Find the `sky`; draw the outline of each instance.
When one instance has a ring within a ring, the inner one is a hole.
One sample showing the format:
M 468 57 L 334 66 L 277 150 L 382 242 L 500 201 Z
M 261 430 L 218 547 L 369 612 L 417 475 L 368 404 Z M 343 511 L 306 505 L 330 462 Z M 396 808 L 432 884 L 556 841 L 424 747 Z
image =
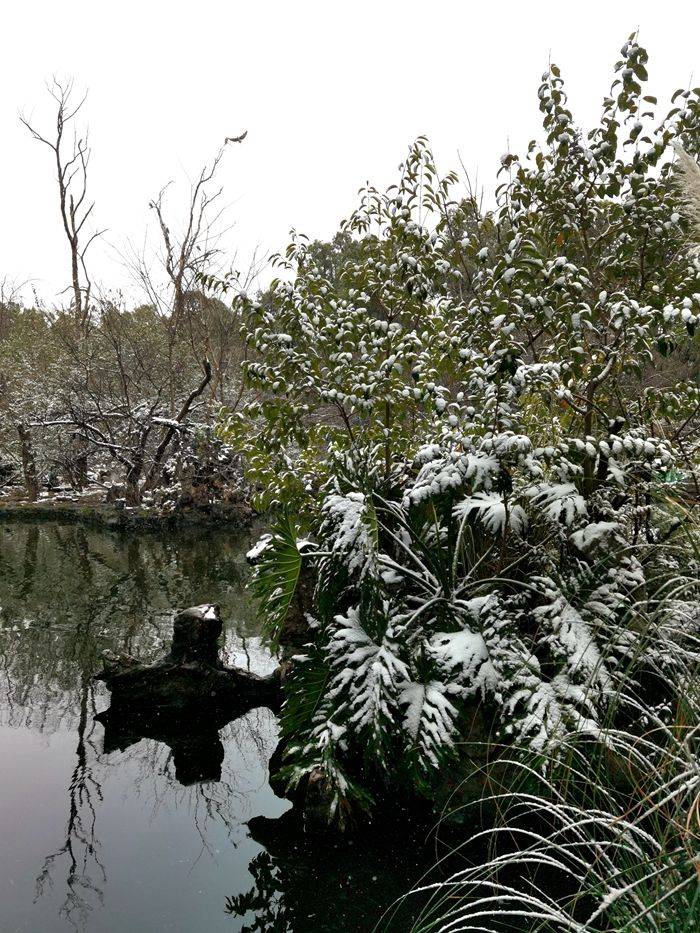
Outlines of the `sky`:
M 34 290 L 49 307 L 58 303 L 69 280 L 69 255 L 59 217 L 56 182 L 49 149 L 32 140 L 18 118 L 20 111 L 47 130 L 53 117 L 45 85 L 50 76 L 73 77 L 76 88 L 88 90 L 81 123 L 89 125 L 92 154 L 88 186 L 95 203 L 93 229 L 108 229 L 88 253 L 91 276 L 105 290 L 123 290 L 129 299 L 139 297 L 125 258 L 130 246 L 156 248 L 150 201 L 168 181 L 167 205 L 174 228 L 182 217 L 190 183 L 227 137 L 248 131 L 244 144 L 227 147 L 218 176 L 227 210 L 222 248 L 244 269 L 253 257 L 284 250 L 291 227 L 314 238 L 329 238 L 356 204 L 357 189 L 368 180 L 381 187 L 390 185 L 412 139 L 427 134 L 441 169 L 459 168 L 460 162 L 487 192 L 493 187 L 501 153 L 522 151 L 538 130 L 537 87 L 550 59 L 561 67 L 576 120 L 586 129 L 594 122 L 624 41 L 634 29 L 649 52 L 650 91 L 664 103 L 675 88 L 700 83 L 700 2 L 679 0 L 672 5 L 640 0 L 453 2 L 446 0 L 325 0 L 188 1 L 121 0 L 117 3 L 33 0 L 13 5 L 3 0 L 0 67 L 0 277 Z

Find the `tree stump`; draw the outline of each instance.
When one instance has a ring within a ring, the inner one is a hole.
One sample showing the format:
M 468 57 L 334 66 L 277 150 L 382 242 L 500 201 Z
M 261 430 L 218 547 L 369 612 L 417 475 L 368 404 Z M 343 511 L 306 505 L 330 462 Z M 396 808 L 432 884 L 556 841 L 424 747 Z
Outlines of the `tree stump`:
M 176 754 L 178 778 L 182 783 L 219 779 L 223 751 L 217 732 L 234 719 L 257 707 L 265 706 L 277 711 L 282 703 L 282 668 L 278 667 L 271 675 L 263 677 L 235 667 L 227 667 L 220 661 L 218 640 L 222 632 L 222 622 L 218 605 L 208 604 L 183 610 L 175 616 L 171 649 L 163 659 L 150 664 L 144 664 L 129 656 L 104 652 L 104 670 L 95 677 L 106 684 L 111 693 L 111 706 L 96 717 L 105 727 L 104 751 L 125 748 L 144 737 L 156 739 L 170 746 Z

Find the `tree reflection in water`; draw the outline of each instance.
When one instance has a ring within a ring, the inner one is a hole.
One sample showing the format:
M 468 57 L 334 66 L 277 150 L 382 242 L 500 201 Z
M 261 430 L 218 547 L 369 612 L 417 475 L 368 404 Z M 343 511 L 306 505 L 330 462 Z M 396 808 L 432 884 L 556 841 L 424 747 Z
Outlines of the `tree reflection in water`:
M 385 812 L 380 824 L 359 829 L 350 837 L 323 837 L 304 835 L 298 814 L 290 810 L 275 821 L 259 816 L 249 821 L 249 832 L 264 848 L 249 865 L 253 883 L 248 890 L 225 898 L 225 910 L 230 916 L 248 921 L 236 929 L 241 933 L 286 933 L 310 930 L 366 930 L 375 929 L 395 933 L 410 929 L 420 906 L 417 899 L 395 904 L 395 899 L 424 877 L 434 861 L 434 854 L 425 846 L 427 825 L 412 821 L 406 811 Z
M 107 880 L 105 868 L 99 854 L 100 845 L 96 835 L 96 812 L 93 796 L 102 801 L 102 787 L 95 778 L 88 760 L 89 751 L 98 756 L 93 739 L 95 724 L 90 713 L 94 714 L 94 695 L 89 678 L 85 679 L 81 688 L 80 713 L 77 731 L 76 765 L 72 773 L 68 793 L 68 816 L 65 842 L 58 850 L 47 856 L 36 882 L 36 900 L 42 896 L 47 885 L 54 886 L 53 875 L 66 871 L 66 894 L 59 913 L 77 928 L 85 925 L 94 899 L 101 904 L 105 901 L 102 886 Z

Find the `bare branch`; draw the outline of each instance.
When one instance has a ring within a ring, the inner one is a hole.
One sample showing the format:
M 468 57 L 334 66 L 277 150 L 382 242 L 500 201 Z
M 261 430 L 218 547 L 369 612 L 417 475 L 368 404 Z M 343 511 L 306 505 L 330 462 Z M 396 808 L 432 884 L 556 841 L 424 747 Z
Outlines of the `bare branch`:
M 87 133 L 81 137 L 74 129 L 72 151 L 67 156 L 62 149 L 66 128 L 77 116 L 85 103 L 87 92 L 75 103 L 73 99 L 73 79 L 61 82 L 54 76 L 47 86 L 47 90 L 56 104 L 55 132 L 51 137 L 44 135 L 24 115 L 20 115 L 20 121 L 34 139 L 48 146 L 54 155 L 61 219 L 70 250 L 72 303 L 75 320 L 81 331 L 85 331 L 89 323 L 91 287 L 85 260 L 87 248 L 100 233 L 94 234 L 82 245 L 80 235 L 94 208 L 94 202 L 85 208 L 88 184 L 87 179 L 90 151 Z

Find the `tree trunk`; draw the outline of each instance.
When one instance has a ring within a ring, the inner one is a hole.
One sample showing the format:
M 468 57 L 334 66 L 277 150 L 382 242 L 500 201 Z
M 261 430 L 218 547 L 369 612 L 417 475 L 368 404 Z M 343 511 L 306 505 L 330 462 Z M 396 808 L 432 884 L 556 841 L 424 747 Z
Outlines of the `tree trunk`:
M 136 507 L 140 505 L 141 501 L 140 489 L 138 481 L 130 481 L 128 477 L 125 486 L 125 501 L 127 506 Z
M 176 432 L 176 428 L 171 425 L 165 428 L 160 442 L 154 454 L 153 461 L 144 481 L 142 491 L 151 491 L 157 486 L 160 479 L 167 450 Z M 212 369 L 209 360 L 205 358 L 203 365 L 205 375 L 199 386 L 193 390 L 185 401 L 176 419 L 177 424 L 183 423 L 189 412 L 191 406 L 198 397 L 204 392 L 212 377 Z
M 24 482 L 28 497 L 31 501 L 35 501 L 38 497 L 39 486 L 35 460 L 31 442 L 31 432 L 21 423 L 17 425 L 18 434 L 20 441 Z
M 88 459 L 87 446 L 84 440 L 80 438 L 76 440 L 74 447 L 74 454 L 71 473 L 71 481 L 74 489 L 81 492 L 88 484 Z
M 71 238 L 70 242 L 71 248 L 71 263 L 72 285 L 74 297 L 74 314 L 77 325 L 82 332 L 86 324 L 83 306 L 82 295 L 79 278 L 79 265 L 78 246 L 77 241 Z

